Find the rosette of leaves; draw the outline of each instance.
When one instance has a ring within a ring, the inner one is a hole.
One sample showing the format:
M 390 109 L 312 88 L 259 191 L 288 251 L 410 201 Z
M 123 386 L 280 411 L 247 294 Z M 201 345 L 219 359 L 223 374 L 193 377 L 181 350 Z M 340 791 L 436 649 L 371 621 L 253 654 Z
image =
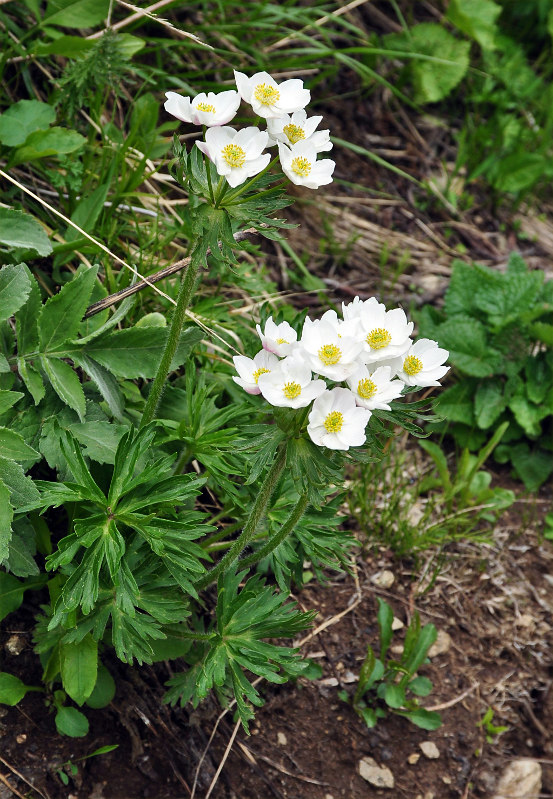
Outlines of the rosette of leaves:
M 169 690 L 164 699 L 175 705 L 179 700 L 182 706 L 190 699 L 195 707 L 215 687 L 222 699 L 234 696 L 238 715 L 246 731 L 249 732 L 248 723 L 254 716 L 250 705 L 261 706 L 264 702 L 255 687 L 246 676 L 245 670 L 271 682 L 279 684 L 286 682 L 289 676 L 298 676 L 308 665 L 300 660 L 298 650 L 267 642 L 267 638 L 293 637 L 312 623 L 315 612 L 300 613 L 292 604 L 286 604 L 286 595 L 275 592 L 273 588 L 264 584 L 260 575 L 249 578 L 240 590 L 240 585 L 247 572 L 235 573 L 229 572 L 219 583 L 216 619 L 209 631 L 196 637 L 203 639 L 196 655 L 197 659 L 188 671 L 174 676 L 168 682 Z
M 546 480 L 553 470 L 553 281 L 546 281 L 542 270 L 529 270 L 519 254 L 512 254 L 504 272 L 477 264 L 471 265 L 458 261 L 453 264 L 451 281 L 445 297 L 443 311 L 426 305 L 418 316 L 421 335 L 435 339 L 450 352 L 453 382 L 436 400 L 436 411 L 445 421 L 430 425 L 431 429 L 449 433 L 463 448 L 478 450 L 506 420 L 508 427 L 494 453 L 495 460 L 509 463 L 529 490 L 535 490 Z

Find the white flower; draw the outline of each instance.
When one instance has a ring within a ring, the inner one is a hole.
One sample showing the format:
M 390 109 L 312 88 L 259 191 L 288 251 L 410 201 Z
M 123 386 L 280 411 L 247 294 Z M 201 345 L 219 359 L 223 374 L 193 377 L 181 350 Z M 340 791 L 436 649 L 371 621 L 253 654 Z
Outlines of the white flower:
M 317 153 L 331 150 L 333 145 L 329 138 L 330 130 L 315 131 L 323 116 L 316 116 L 308 118 L 305 110 L 301 110 L 279 118 L 271 118 L 267 120 L 267 129 L 270 135 L 269 147 L 279 142 L 292 146 L 302 140 L 314 146 Z
M 182 121 L 197 125 L 214 126 L 226 125 L 236 115 L 241 99 L 239 94 L 234 90 L 230 90 L 219 93 L 200 93 L 195 98 L 185 97 L 171 91 L 165 93 L 167 100 L 164 105 L 166 111 Z
M 440 348 L 437 342 L 432 340 L 423 338 L 413 343 L 403 358 L 403 366 L 398 375 L 407 385 L 423 387 L 440 386 L 439 380 L 449 371 L 449 367 L 443 366 L 449 354 L 447 350 Z
M 261 340 L 263 348 L 281 357 L 290 355 L 297 341 L 297 333 L 286 321 L 276 324 L 273 320 L 271 315 L 266 321 L 264 333 L 258 323 L 256 326 L 256 330 Z
M 362 348 L 362 343 L 351 336 L 343 335 L 333 323 L 331 317 L 313 321 L 306 317 L 298 350 L 303 354 L 314 372 L 336 381 L 342 381 L 355 371 L 358 365 L 357 360 Z
M 398 308 L 387 312 L 384 305 L 376 302 L 371 304 L 362 310 L 358 318 L 364 348 L 363 359 L 366 364 L 394 358 L 404 355 L 411 344 L 410 335 L 414 326 L 412 321 L 408 323 L 404 311 Z
M 303 88 L 303 81 L 298 79 L 287 80 L 279 85 L 267 72 L 259 72 L 249 78 L 243 73 L 234 70 L 235 79 L 238 91 L 244 101 L 252 105 L 253 111 L 259 116 L 266 118 L 276 118 L 299 110 L 305 107 L 310 100 L 310 91 Z
M 250 394 L 260 394 L 261 391 L 258 385 L 259 378 L 264 374 L 270 373 L 279 363 L 279 359 L 275 355 L 264 350 L 260 350 L 252 359 L 245 356 L 234 356 L 233 359 L 235 367 L 240 377 L 233 376 L 233 380 Z
M 390 410 L 389 402 L 400 397 L 404 384 L 401 380 L 392 379 L 392 369 L 388 366 L 380 366 L 372 373 L 363 365 L 346 380 L 355 397 L 356 404 L 371 411 L 375 409 Z
M 356 320 L 358 321 L 365 317 L 370 318 L 371 314 L 373 314 L 379 309 L 385 311 L 385 305 L 379 302 L 374 296 L 364 301 L 360 300 L 359 296 L 356 296 L 349 304 L 342 303 L 342 309 L 344 320 Z
M 259 378 L 259 388 L 264 398 L 274 406 L 283 407 L 299 408 L 306 407 L 314 399 L 322 394 L 326 389 L 326 383 L 322 380 L 312 380 L 311 368 L 299 357 L 290 356 L 279 362 L 277 366 L 268 373 L 262 374 Z
M 309 423 L 307 429 L 310 438 L 315 444 L 337 450 L 348 450 L 350 446 L 360 446 L 366 441 L 365 428 L 371 415 L 370 411 L 357 407 L 353 393 L 347 389 L 337 387 L 320 395 L 315 401 L 308 417 Z
M 287 177 L 296 185 L 301 185 L 311 189 L 315 189 L 332 182 L 332 175 L 336 163 L 330 159 L 324 159 L 317 161 L 317 149 L 308 141 L 300 141 L 290 147 L 278 142 L 279 156 L 282 168 Z
M 268 142 L 268 135 L 266 131 L 261 131 L 256 127 L 247 127 L 237 131 L 230 127 L 223 126 L 210 128 L 206 131 L 205 142 L 197 141 L 195 145 L 215 163 L 218 174 L 226 178 L 231 187 L 236 187 L 250 177 L 257 174 L 267 166 L 270 160 L 270 154 L 261 155 Z

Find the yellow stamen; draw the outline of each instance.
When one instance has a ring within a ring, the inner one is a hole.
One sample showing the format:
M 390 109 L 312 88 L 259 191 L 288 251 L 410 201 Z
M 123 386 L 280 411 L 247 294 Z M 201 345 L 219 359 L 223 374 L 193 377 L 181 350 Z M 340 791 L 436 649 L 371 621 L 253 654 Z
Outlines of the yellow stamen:
M 421 360 L 414 355 L 406 356 L 403 366 L 404 372 L 410 376 L 413 376 L 419 373 L 423 368 L 423 364 Z
M 290 142 L 290 143 L 294 144 L 301 140 L 305 139 L 305 133 L 303 129 L 299 126 L 293 124 L 289 124 L 283 127 L 283 131 L 286 135 Z
M 327 415 L 324 421 L 324 426 L 328 433 L 335 433 L 339 432 L 342 428 L 344 419 L 342 413 L 337 411 L 333 411 Z
M 284 385 L 283 392 L 286 398 L 291 400 L 297 398 L 301 393 L 301 385 L 297 383 L 293 382 L 289 382 Z
M 223 148 L 221 152 L 223 160 L 232 168 L 240 168 L 244 165 L 246 158 L 246 153 L 241 147 L 235 144 L 228 144 Z
M 259 378 L 262 374 L 267 373 L 269 374 L 270 370 L 262 367 L 253 372 L 253 378 L 257 386 Z
M 311 171 L 312 167 L 310 162 L 307 158 L 303 157 L 295 157 L 291 163 L 291 167 L 292 171 L 301 177 L 307 177 Z
M 377 386 L 372 380 L 368 379 L 363 379 L 358 382 L 357 392 L 360 397 L 366 400 L 372 398 L 377 391 Z
M 286 339 L 282 338 L 280 338 L 276 340 L 276 343 L 280 345 L 285 344 L 289 344 L 289 343 Z
M 342 355 L 341 350 L 336 346 L 332 344 L 328 344 L 321 347 L 318 352 L 318 356 L 322 363 L 326 366 L 334 365 L 340 362 Z
M 203 112 L 214 113 L 217 111 L 213 105 L 202 102 L 201 102 L 197 104 L 196 109 Z
M 267 84 L 263 83 L 256 86 L 254 92 L 254 96 L 257 101 L 263 105 L 271 105 L 276 103 L 280 98 L 280 94 L 277 89 Z
M 388 330 L 381 328 L 374 329 L 367 335 L 366 340 L 369 345 L 372 349 L 380 349 L 389 345 L 392 337 Z

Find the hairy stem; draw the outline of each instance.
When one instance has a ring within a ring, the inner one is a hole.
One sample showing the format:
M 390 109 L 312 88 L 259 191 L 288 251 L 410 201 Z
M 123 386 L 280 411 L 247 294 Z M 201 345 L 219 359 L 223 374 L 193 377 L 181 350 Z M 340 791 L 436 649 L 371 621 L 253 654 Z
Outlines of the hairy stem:
M 256 552 L 241 561 L 240 566 L 246 568 L 252 566 L 271 553 L 282 543 L 293 530 L 303 515 L 308 505 L 308 499 L 307 494 L 302 494 L 288 518 L 277 533 L 271 538 Z
M 241 553 L 254 537 L 259 523 L 265 511 L 286 463 L 286 447 L 281 447 L 263 483 L 260 488 L 246 523 L 240 535 L 220 562 L 195 583 L 195 588 L 199 591 L 216 581 L 221 574 L 229 569 L 238 559 Z
M 139 427 L 143 427 L 154 419 L 166 381 L 174 355 L 177 349 L 183 325 L 194 288 L 199 263 L 192 260 L 189 264 L 182 280 L 166 343 L 156 375 L 150 389 Z

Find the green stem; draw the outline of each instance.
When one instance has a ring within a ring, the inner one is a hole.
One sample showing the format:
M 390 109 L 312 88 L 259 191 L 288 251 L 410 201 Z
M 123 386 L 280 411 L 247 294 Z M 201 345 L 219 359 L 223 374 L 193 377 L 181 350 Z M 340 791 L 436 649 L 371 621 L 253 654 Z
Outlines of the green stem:
M 227 202 L 232 201 L 237 197 L 244 193 L 279 160 L 277 155 L 265 168 L 235 191 L 227 196 Z
M 226 554 L 212 569 L 195 583 L 195 588 L 199 591 L 216 581 L 221 574 L 229 569 L 238 559 L 241 553 L 254 537 L 258 526 L 274 491 L 286 463 L 286 447 L 281 447 L 274 461 L 261 486 L 247 521 L 240 535 Z
M 179 341 L 182 328 L 195 284 L 199 263 L 193 259 L 189 265 L 182 280 L 166 343 L 156 375 L 152 384 L 139 427 L 143 427 L 154 419 L 157 409 Z
M 308 505 L 308 498 L 307 494 L 302 494 L 290 515 L 279 531 L 271 538 L 257 551 L 240 562 L 240 567 L 248 568 L 255 564 L 265 557 L 273 552 L 286 538 L 293 530 L 303 515 Z

